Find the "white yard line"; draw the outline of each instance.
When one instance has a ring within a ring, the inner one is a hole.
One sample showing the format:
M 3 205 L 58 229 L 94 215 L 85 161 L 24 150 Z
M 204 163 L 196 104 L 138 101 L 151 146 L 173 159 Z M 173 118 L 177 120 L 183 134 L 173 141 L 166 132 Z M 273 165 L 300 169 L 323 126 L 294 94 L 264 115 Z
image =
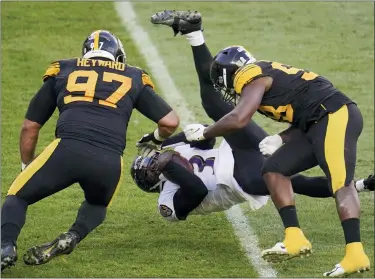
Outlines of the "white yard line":
M 145 60 L 153 78 L 157 81 L 158 85 L 166 99 L 168 103 L 173 104 L 181 118 L 181 124 L 185 125 L 189 123 L 197 123 L 193 114 L 188 108 L 182 95 L 176 86 L 167 68 L 148 34 L 137 21 L 136 15 L 131 2 L 115 2 L 115 7 L 117 12 L 121 19 L 124 26 L 128 31 L 141 54 Z M 260 258 L 261 251 L 258 245 L 258 238 L 250 225 L 247 218 L 243 213 L 239 206 L 234 206 L 231 210 L 226 211 L 226 215 L 233 228 L 236 235 L 238 237 L 247 257 L 258 273 L 260 277 L 277 277 L 277 272 L 264 261 Z

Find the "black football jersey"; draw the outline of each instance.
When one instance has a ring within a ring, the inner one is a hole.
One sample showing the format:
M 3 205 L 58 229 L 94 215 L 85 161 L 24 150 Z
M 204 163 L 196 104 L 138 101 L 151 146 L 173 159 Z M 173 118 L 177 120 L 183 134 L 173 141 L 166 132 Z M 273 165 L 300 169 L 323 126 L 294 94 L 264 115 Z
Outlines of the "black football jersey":
M 78 139 L 116 152 L 122 154 L 125 147 L 125 143 L 127 126 L 139 94 L 145 86 L 155 87 L 150 78 L 142 69 L 122 63 L 108 60 L 73 58 L 74 59 L 61 60 L 51 63 L 43 77 L 43 81 L 53 76 L 56 79 L 54 91 L 56 95 L 57 104 L 60 114 L 55 130 L 56 137 Z
M 259 108 L 258 112 L 277 121 L 289 123 L 304 130 L 309 122 L 316 121 L 326 113 L 335 111 L 345 104 L 353 102 L 333 86 L 331 82 L 315 73 L 276 62 L 266 61 L 258 61 L 253 63 L 245 65 L 236 71 L 234 78 L 234 88 L 237 94 L 241 94 L 242 89 L 245 85 L 258 78 L 267 76 L 272 77 L 273 81 L 271 86 L 264 95 Z M 330 101 L 327 106 L 324 106 L 325 101 L 329 99 L 334 99 L 334 101 Z M 317 109 L 323 110 L 317 114 Z

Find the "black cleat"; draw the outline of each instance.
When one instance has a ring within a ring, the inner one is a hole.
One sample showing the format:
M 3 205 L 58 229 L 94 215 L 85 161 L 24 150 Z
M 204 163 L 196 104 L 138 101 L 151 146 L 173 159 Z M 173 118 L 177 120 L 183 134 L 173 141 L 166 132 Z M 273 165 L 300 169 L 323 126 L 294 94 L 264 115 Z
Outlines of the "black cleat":
M 15 243 L 11 242 L 6 242 L 8 243 L 2 243 L 1 246 L 1 271 L 8 267 L 13 266 L 15 265 L 18 258 L 16 247 Z
M 65 232 L 58 236 L 56 239 L 49 243 L 44 244 L 39 246 L 35 246 L 27 250 L 23 257 L 24 262 L 28 265 L 39 265 L 44 264 L 48 262 L 55 257 L 65 254 L 69 254 L 72 252 L 78 241 L 78 237 L 75 233 L 69 232 Z
M 154 14 L 151 18 L 151 23 L 155 24 L 159 24 L 168 26 L 172 28 L 175 36 L 180 32 L 183 35 L 196 31 L 202 30 L 202 21 L 201 14 L 196 11 L 181 11 L 169 10 L 165 10 Z
M 364 189 L 368 191 L 374 191 L 375 185 L 375 175 L 370 175 L 366 180 L 365 178 L 363 182 L 364 186 Z

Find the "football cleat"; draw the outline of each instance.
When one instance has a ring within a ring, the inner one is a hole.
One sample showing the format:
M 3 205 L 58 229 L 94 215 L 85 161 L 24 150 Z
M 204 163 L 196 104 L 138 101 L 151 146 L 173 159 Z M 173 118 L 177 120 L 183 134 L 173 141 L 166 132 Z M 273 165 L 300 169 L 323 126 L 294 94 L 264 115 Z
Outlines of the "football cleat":
M 354 243 L 350 243 L 346 245 L 346 253 L 342 261 L 338 264 L 330 271 L 323 274 L 326 277 L 339 277 L 344 276 L 355 273 L 361 273 L 370 270 L 370 263 L 369 259 L 363 250 L 362 244 L 359 241 Z
M 262 251 L 262 258 L 266 261 L 276 263 L 291 259 L 296 257 L 300 257 L 302 258 L 310 256 L 312 252 L 312 246 L 310 242 L 306 238 L 303 233 L 301 229 L 296 227 L 289 227 L 285 229 L 285 238 L 282 243 L 278 243 L 273 247 L 269 249 Z
M 11 242 L 6 242 L 8 243 L 2 243 L 1 246 L 1 271 L 8 267 L 13 266 L 15 265 L 18 258 L 16 247 L 15 243 Z
M 272 263 L 277 263 L 297 257 L 303 258 L 305 257 L 309 257 L 312 252 L 312 248 L 310 243 L 309 242 L 305 245 L 301 246 L 298 252 L 296 253 L 289 253 L 287 248 L 286 248 L 284 244 L 279 242 L 274 247 L 262 251 L 262 258 L 266 261 Z
M 364 189 L 368 191 L 374 191 L 375 187 L 375 175 L 370 175 L 366 180 L 365 178 L 363 182 L 364 186 Z
M 362 273 L 370 270 L 370 267 L 362 267 L 357 269 L 357 270 L 350 272 L 346 272 L 343 267 L 339 264 L 336 264 L 334 269 L 328 272 L 323 273 L 324 277 L 340 277 L 355 273 Z
M 168 26 L 172 28 L 174 32 L 175 37 L 179 32 L 183 35 L 196 31 L 202 30 L 202 21 L 201 14 L 196 11 L 181 11 L 169 10 L 165 10 L 154 14 L 151 18 L 151 23 L 155 24 L 159 24 Z
M 355 181 L 355 187 L 358 193 L 363 192 L 374 191 L 375 185 L 375 175 L 369 175 L 368 178 Z
M 23 257 L 24 262 L 28 265 L 39 265 L 44 264 L 48 262 L 55 257 L 65 254 L 69 254 L 72 252 L 78 241 L 78 237 L 75 233 L 69 232 L 65 232 L 58 236 L 56 239 L 49 243 L 44 244 L 39 246 L 35 246 L 27 250 Z

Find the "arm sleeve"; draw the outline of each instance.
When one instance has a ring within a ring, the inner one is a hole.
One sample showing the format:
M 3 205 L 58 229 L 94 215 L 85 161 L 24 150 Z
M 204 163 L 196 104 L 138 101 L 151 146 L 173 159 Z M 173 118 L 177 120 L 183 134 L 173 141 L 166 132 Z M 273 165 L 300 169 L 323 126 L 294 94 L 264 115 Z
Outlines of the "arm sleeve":
M 213 149 L 216 143 L 216 138 L 201 140 L 203 141 L 192 142 L 188 142 L 185 135 L 183 131 L 182 131 L 168 138 L 161 144 L 161 148 L 171 148 L 182 143 L 188 144 L 193 148 L 197 148 L 202 150 L 206 150 Z
M 53 113 L 56 107 L 56 97 L 54 92 L 55 78 L 47 78 L 43 85 L 35 95 L 30 102 L 25 118 L 29 120 L 37 123 L 41 125 L 44 125 Z
M 178 164 L 170 160 L 165 166 L 162 173 L 166 178 L 174 183 L 178 184 L 180 188 L 175 194 L 173 198 L 174 206 L 176 215 L 179 220 L 185 220 L 189 213 L 199 205 L 203 200 L 206 196 L 208 192 L 207 188 L 201 179 L 197 176 Z
M 156 123 L 162 118 L 172 111 L 172 108 L 159 96 L 155 92 L 151 86 L 145 85 L 139 95 L 135 105 L 136 109 L 145 116 Z

